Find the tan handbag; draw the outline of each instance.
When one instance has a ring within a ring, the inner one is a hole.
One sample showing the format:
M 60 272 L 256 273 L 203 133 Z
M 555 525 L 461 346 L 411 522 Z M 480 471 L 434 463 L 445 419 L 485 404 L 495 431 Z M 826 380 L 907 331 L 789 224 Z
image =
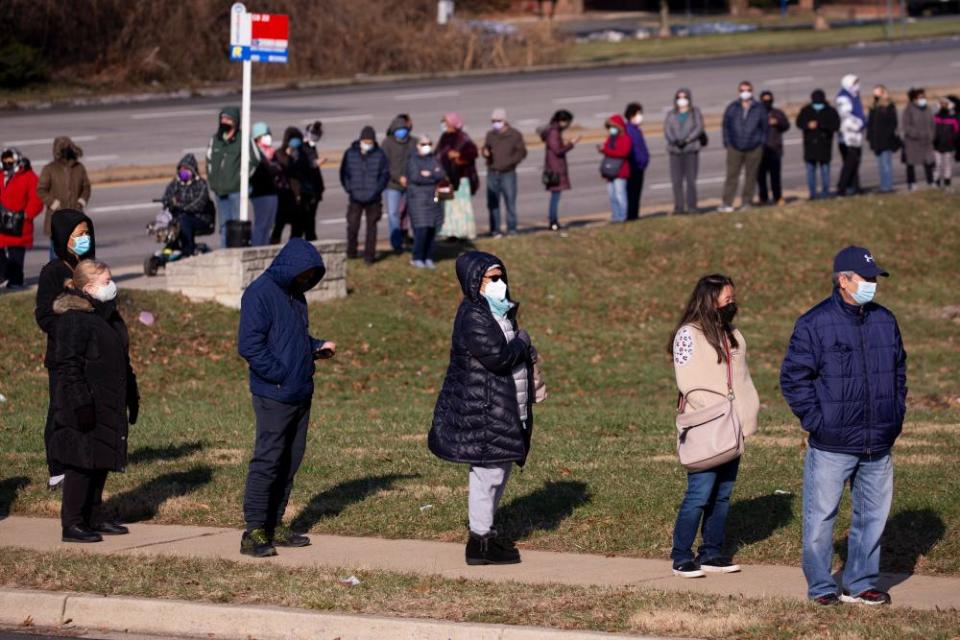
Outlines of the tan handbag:
M 708 389 L 693 389 L 679 396 L 676 421 L 676 426 L 678 433 L 677 448 L 680 462 L 688 471 L 695 472 L 708 470 L 740 457 L 744 451 L 744 440 L 741 423 L 734 409 L 733 403 L 735 398 L 732 385 L 732 370 L 730 360 L 730 351 L 724 335 L 724 347 L 726 355 L 727 383 L 727 396 Z M 694 391 L 705 391 L 725 398 L 719 402 L 691 413 L 684 413 L 688 394 Z

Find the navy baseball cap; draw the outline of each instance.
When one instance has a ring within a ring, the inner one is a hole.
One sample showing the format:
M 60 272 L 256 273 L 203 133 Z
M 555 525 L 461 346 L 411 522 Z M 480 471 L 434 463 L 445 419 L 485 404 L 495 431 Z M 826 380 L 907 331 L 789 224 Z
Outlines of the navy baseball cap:
M 854 272 L 865 278 L 874 278 L 878 276 L 889 277 L 889 273 L 878 265 L 869 250 L 864 247 L 852 246 L 848 246 L 836 254 L 833 269 L 834 273 L 843 272 Z

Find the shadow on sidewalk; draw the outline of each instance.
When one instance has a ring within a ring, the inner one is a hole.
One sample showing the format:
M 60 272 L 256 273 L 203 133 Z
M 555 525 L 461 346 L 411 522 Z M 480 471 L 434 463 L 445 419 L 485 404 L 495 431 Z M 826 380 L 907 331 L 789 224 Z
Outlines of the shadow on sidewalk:
M 167 445 L 160 447 L 153 447 L 151 446 L 141 447 L 131 453 L 128 459 L 128 464 L 142 464 L 162 460 L 167 461 L 176 460 L 190 455 L 203 449 L 205 445 L 199 441 L 194 441 L 173 445 Z
M 13 476 L 0 481 L 0 519 L 4 519 L 8 516 L 13 505 L 17 498 L 20 491 L 25 488 L 31 483 L 30 479 L 24 476 Z
M 342 482 L 324 491 L 313 496 L 308 504 L 295 516 L 290 525 L 293 530 L 301 532 L 306 532 L 323 519 L 334 517 L 338 515 L 350 505 L 361 502 L 371 495 L 379 491 L 390 489 L 396 482 L 421 477 L 417 474 L 389 474 L 385 475 L 365 477 Z
M 514 540 L 521 540 L 538 530 L 548 531 L 556 529 L 562 521 L 571 515 L 575 509 L 591 501 L 591 497 L 586 483 L 578 481 L 550 481 L 532 493 L 515 499 L 498 511 L 496 519 L 498 532 Z
M 766 540 L 778 529 L 790 522 L 793 517 L 792 495 L 773 495 L 759 496 L 746 500 L 736 502 L 731 505 L 728 517 L 727 545 L 731 556 L 735 556 L 741 548 Z
M 200 465 L 186 471 L 163 474 L 133 489 L 113 496 L 106 501 L 100 509 L 104 517 L 116 519 L 121 522 L 133 523 L 151 519 L 156 516 L 161 506 L 168 500 L 188 495 L 211 481 L 213 477 L 213 469 L 206 465 Z

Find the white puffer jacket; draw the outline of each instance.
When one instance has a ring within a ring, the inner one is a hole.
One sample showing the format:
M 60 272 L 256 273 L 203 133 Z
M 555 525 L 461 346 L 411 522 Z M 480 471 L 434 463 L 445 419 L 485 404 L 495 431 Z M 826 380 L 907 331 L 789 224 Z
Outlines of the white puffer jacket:
M 525 421 L 529 419 L 528 408 L 528 373 L 526 364 L 519 364 L 512 371 L 512 376 L 515 382 L 517 393 L 517 398 L 519 409 L 519 413 L 521 420 Z M 508 343 L 516 337 L 516 332 L 513 327 L 512 321 L 508 318 L 494 315 Z

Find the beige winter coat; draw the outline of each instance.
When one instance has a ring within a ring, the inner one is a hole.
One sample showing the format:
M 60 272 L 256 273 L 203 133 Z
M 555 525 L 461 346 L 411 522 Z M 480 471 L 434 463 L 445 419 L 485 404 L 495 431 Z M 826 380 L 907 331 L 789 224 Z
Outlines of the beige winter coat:
M 727 368 L 724 362 L 717 363 L 717 352 L 697 326 L 689 324 L 680 328 L 675 337 L 673 347 L 674 363 L 677 385 L 681 393 L 688 394 L 685 411 L 695 411 L 723 400 L 721 396 L 702 391 L 691 391 L 695 389 L 706 389 L 727 396 Z M 746 343 L 741 333 L 735 329 L 734 334 L 738 343 L 736 348 L 731 347 L 731 363 L 734 398 L 734 409 L 741 422 L 744 436 L 748 437 L 756 433 L 760 401 L 748 369 Z

